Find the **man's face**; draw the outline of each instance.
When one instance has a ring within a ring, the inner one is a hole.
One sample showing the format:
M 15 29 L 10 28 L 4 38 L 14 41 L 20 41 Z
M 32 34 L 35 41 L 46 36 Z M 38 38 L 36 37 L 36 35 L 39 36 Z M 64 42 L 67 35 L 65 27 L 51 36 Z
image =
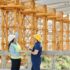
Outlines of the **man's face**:
M 38 42 L 37 41 L 34 37 L 34 42 Z

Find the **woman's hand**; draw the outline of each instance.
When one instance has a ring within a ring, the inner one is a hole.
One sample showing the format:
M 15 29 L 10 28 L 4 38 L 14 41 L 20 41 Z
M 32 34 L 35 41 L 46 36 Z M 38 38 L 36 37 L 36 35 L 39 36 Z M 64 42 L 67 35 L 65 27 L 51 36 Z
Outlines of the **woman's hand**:
M 20 51 L 21 56 L 22 55 L 27 51 L 22 50 L 24 51 Z
M 30 47 L 25 47 L 29 50 L 32 51 L 32 48 Z

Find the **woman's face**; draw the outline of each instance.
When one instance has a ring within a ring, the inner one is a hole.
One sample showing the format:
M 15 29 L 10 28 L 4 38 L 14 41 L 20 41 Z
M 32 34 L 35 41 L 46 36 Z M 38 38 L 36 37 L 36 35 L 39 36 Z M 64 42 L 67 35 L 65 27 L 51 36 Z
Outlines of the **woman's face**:
M 14 37 L 14 43 L 16 43 L 16 39 Z

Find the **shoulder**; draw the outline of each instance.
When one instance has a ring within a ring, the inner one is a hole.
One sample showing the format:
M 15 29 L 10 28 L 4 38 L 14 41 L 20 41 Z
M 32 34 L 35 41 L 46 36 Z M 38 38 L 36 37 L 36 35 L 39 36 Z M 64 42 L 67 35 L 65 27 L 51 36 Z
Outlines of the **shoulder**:
M 17 46 L 15 44 L 11 43 L 10 48 L 15 48 Z
M 35 44 L 35 48 L 36 48 L 40 49 L 41 47 L 41 43 L 40 42 L 36 42 Z
M 41 43 L 40 42 L 36 42 L 35 45 L 37 46 L 41 46 Z
M 35 44 L 40 44 L 40 42 L 36 42 Z
M 12 42 L 10 46 L 15 46 L 14 42 L 13 44 Z

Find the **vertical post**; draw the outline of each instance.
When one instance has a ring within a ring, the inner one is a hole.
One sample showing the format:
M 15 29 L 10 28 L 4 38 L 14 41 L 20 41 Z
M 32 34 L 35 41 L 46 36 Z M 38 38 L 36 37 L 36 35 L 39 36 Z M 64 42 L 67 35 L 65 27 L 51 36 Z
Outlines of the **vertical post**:
M 31 37 L 31 43 L 29 43 L 33 46 L 34 43 L 33 36 L 35 33 L 35 29 L 34 31 L 35 27 L 35 18 L 36 20 L 35 12 L 31 12 L 33 13 L 30 13 L 32 17 L 32 18 L 31 22 L 32 20 L 31 25 L 31 32 L 32 30 Z M 31 10 L 34 11 L 35 9 L 35 4 L 34 0 L 31 0 L 32 8 Z
M 19 10 L 18 14 L 17 18 L 18 16 L 18 24 L 17 29 L 18 27 L 17 31 L 18 29 L 19 37 L 18 35 L 19 39 L 19 43 L 23 49 L 22 40 L 23 42 L 23 33 L 22 35 L 23 31 L 22 33 L 23 29 L 23 24 L 22 26 L 23 16 L 22 14 Z
M 46 43 L 47 39 L 47 33 L 46 35 L 47 30 L 46 29 L 47 25 L 45 24 L 47 24 L 46 20 L 47 22 L 46 17 L 44 17 L 44 25 L 42 26 L 44 26 L 43 30 L 44 34 L 43 38 L 44 36 L 44 43 L 42 44 L 44 44 L 43 48 L 44 46 L 44 51 L 48 50 L 47 49 L 47 41 Z
M 6 45 L 5 50 L 8 50 L 8 11 L 5 11 L 6 18 L 5 16 L 6 20 L 6 23 L 5 21 L 6 27 Z
M 65 50 L 69 50 L 69 15 L 66 17 L 68 18 L 67 21 L 67 49 Z
M 46 16 L 46 51 L 48 51 L 48 47 L 47 46 L 48 42 L 47 38 L 48 32 L 48 28 L 47 30 L 48 27 L 47 22 L 48 20 Z
M 6 53 L 6 51 L 8 50 L 8 17 L 7 17 L 7 11 L 6 10 L 2 10 L 3 13 L 3 16 L 2 16 L 2 68 L 6 68 L 6 56 L 5 53 Z M 6 32 L 6 33 L 5 32 Z M 5 34 L 4 34 L 5 33 Z
M 1 11 L 3 12 L 2 19 L 2 50 L 4 50 L 4 28 L 5 30 L 4 26 L 5 28 L 4 21 L 4 10 Z
M 44 39 L 44 44 L 43 42 L 44 46 L 44 51 L 48 50 L 47 49 L 47 41 L 46 43 L 47 39 L 47 20 L 46 15 L 47 11 L 47 7 L 48 6 L 44 5 L 45 13 L 44 11 L 45 15 L 43 18 L 44 18 L 44 23 L 43 27 L 44 37 L 43 35 Z
M 61 18 L 60 24 L 61 22 L 61 28 L 60 37 L 59 41 L 60 39 L 60 44 L 59 42 L 60 46 L 60 50 L 63 50 L 63 12 Z
M 24 47 L 25 45 L 25 40 L 24 42 L 25 32 L 24 21 L 24 14 L 22 14 L 22 26 L 23 24 L 22 31 L 23 29 L 22 33 L 23 41 L 22 39 L 23 43 L 22 41 Z M 22 48 L 25 49 L 25 47 Z
M 56 14 L 56 10 L 54 9 L 53 8 L 54 12 L 54 14 L 53 18 L 54 16 L 53 21 L 53 28 L 52 26 L 53 30 L 52 28 L 53 34 L 52 32 L 53 36 L 52 39 L 53 37 L 52 41 L 53 45 L 53 50 L 56 50 L 56 34 L 55 36 L 56 32 L 56 17 L 55 19 Z
M 56 25 L 55 19 L 54 17 L 53 26 L 53 49 L 55 52 L 56 48 L 56 29 L 55 25 Z

